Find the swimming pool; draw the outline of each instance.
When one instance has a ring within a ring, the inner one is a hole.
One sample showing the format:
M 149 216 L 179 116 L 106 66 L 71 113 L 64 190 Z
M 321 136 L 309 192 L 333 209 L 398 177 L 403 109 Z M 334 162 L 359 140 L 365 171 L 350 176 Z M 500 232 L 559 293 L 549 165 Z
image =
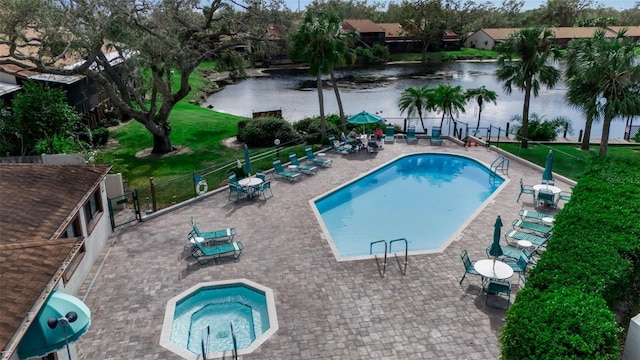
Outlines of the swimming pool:
M 492 195 L 504 182 L 503 178 L 490 171 L 487 167 L 475 160 L 467 157 L 447 154 L 422 153 L 400 157 L 339 188 L 312 200 L 311 203 L 337 260 L 350 260 L 370 257 L 370 244 L 375 241 L 403 238 L 407 240 L 409 252 L 413 254 L 442 251 L 466 225 L 485 205 Z M 374 248 L 374 254 L 384 252 L 383 248 Z
M 250 353 L 275 332 L 278 328 L 273 295 L 270 289 L 244 279 L 211 283 L 201 283 L 172 299 L 168 303 L 162 332 L 160 345 L 187 359 L 198 359 L 206 352 L 207 358 L 222 357 L 231 354 L 234 348 L 234 341 L 240 355 Z

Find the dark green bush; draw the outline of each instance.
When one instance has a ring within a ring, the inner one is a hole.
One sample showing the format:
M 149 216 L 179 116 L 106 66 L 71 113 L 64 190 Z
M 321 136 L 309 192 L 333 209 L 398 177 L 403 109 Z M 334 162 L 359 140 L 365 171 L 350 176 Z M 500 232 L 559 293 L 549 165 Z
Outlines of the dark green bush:
M 109 137 L 109 131 L 105 128 L 101 127 L 95 129 L 91 131 L 93 145 L 96 146 L 102 146 L 106 145 L 107 142 Z
M 305 142 L 309 144 L 318 144 L 323 142 L 321 134 L 321 128 L 320 117 L 314 118 L 305 118 L 293 124 L 295 130 L 302 134 Z M 331 134 L 335 135 L 340 134 L 339 126 L 336 123 L 335 118 L 339 124 L 339 116 L 335 115 L 325 117 L 326 122 L 327 134 Z
M 519 292 L 513 306 L 509 311 L 501 337 L 503 358 L 507 360 L 514 359 L 617 359 L 619 350 L 616 337 L 619 332 L 612 309 L 627 308 L 621 301 L 639 298 L 637 286 L 631 285 L 640 275 L 640 165 L 634 159 L 610 157 L 594 157 L 573 190 L 572 198 L 557 215 L 552 236 L 546 250 L 530 273 L 525 289 Z M 625 327 L 629 320 L 620 318 Z
M 296 131 L 290 123 L 283 119 L 271 117 L 262 117 L 262 118 L 242 120 L 238 124 L 238 133 L 237 138 L 239 142 L 244 142 L 250 147 L 269 147 L 274 146 L 274 139 L 280 139 L 281 144 L 292 144 L 301 143 L 303 139 Z
M 528 139 L 535 141 L 552 141 L 556 140 L 558 133 L 563 132 L 566 128 L 568 133 L 573 133 L 569 122 L 567 119 L 560 117 L 550 120 L 544 119 L 544 116 L 540 117 L 537 113 L 532 113 L 529 115 L 528 126 Z M 511 119 L 516 123 L 514 129 L 518 139 L 520 139 L 521 119 L 519 115 Z
M 360 47 L 356 48 L 355 52 L 356 58 L 356 64 L 364 66 L 381 65 L 387 63 L 390 59 L 390 53 L 387 47 L 379 44 L 376 44 L 372 49 Z

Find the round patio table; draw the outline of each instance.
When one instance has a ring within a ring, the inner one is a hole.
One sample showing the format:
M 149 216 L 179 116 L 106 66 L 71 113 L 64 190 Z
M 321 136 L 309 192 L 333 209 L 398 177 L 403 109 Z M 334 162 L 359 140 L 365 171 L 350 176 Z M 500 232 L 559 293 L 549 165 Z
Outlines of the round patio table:
M 499 260 L 495 260 L 495 268 L 493 259 L 482 259 L 484 260 L 479 260 L 474 263 L 474 267 L 476 271 L 484 277 L 494 279 L 499 279 L 503 280 L 511 277 L 514 273 L 513 269 L 507 264 Z

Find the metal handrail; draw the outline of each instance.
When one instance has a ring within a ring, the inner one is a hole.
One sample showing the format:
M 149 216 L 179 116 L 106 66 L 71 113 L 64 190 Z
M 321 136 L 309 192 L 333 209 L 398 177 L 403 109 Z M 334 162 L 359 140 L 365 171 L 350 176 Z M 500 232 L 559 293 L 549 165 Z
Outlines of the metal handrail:
M 382 269 L 381 271 L 380 266 L 377 255 L 374 255 L 378 269 L 379 272 L 382 278 L 383 277 L 385 276 L 387 261 L 387 245 L 386 240 L 379 240 L 370 243 L 370 254 L 372 254 L 372 250 L 374 245 L 378 243 L 384 243 L 384 260 Z
M 497 173 L 498 169 L 501 169 L 503 174 L 508 174 L 509 164 L 510 166 L 510 160 L 504 156 L 499 156 L 499 157 L 495 159 L 492 163 L 490 167 L 490 169 L 493 173 Z M 505 170 L 504 164 L 505 164 L 506 162 L 506 173 Z
M 397 256 L 397 254 L 394 254 L 398 263 L 400 270 L 403 275 L 406 275 L 406 270 L 408 262 L 408 243 L 406 239 L 407 238 L 402 238 L 398 239 L 392 240 L 389 243 L 389 251 L 391 254 L 392 250 L 392 243 L 400 241 L 404 241 L 405 247 L 405 251 L 404 268 L 401 266 L 400 261 Z

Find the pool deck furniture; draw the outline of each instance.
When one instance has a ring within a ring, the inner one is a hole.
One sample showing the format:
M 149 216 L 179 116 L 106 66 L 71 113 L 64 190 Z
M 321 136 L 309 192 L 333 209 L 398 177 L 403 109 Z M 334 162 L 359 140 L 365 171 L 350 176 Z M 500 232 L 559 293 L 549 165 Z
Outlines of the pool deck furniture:
M 529 185 L 525 185 L 522 178 L 520 180 L 520 192 L 517 198 L 518 203 L 520 199 L 523 194 L 528 194 L 532 195 L 533 202 L 535 203 L 535 194 L 536 190 L 531 186 Z
M 540 222 L 545 223 L 550 222 L 552 225 L 554 218 L 554 216 L 552 215 L 541 213 L 534 211 L 522 209 L 521 211 L 520 209 L 519 215 L 522 220 L 528 220 L 526 221 L 536 220 Z
M 510 305 L 510 296 L 512 287 L 510 282 L 505 280 L 492 279 L 487 283 L 486 289 L 485 306 L 490 307 L 508 309 Z M 506 296 L 506 306 L 502 307 L 495 305 L 489 301 L 490 295 L 494 295 L 498 297 L 502 295 Z
M 193 217 L 191 215 L 190 220 L 192 227 L 192 232 L 196 235 L 194 236 L 202 238 L 207 242 L 215 241 L 216 242 L 231 242 L 236 234 L 236 229 L 237 228 L 233 227 L 211 231 L 200 231 L 195 222 Z
M 432 133 L 430 139 L 430 145 L 438 145 L 438 146 L 442 145 L 441 130 L 441 128 L 439 127 L 433 127 L 432 129 Z
M 307 157 L 307 161 L 315 165 L 319 165 L 323 167 L 331 167 L 332 163 L 332 159 L 327 159 L 323 157 L 327 154 L 323 153 L 318 153 L 318 157 L 315 156 L 311 148 L 309 147 L 305 148 L 305 150 Z
M 317 173 L 317 166 L 313 165 L 309 165 L 301 164 L 298 159 L 295 153 L 289 153 L 290 163 L 295 166 L 302 172 L 308 175 L 312 175 Z
M 195 248 L 191 255 L 197 260 L 200 265 L 204 265 L 210 262 L 222 259 L 238 260 L 242 252 L 243 247 L 241 242 L 235 242 L 221 244 L 209 247 L 204 247 L 200 242 L 196 241 L 195 244 Z
M 394 127 L 392 126 L 387 126 L 384 139 L 384 143 L 395 143 L 395 138 Z
M 252 199 L 253 199 L 258 188 L 264 181 L 262 178 L 258 177 L 248 177 L 238 181 L 238 184 L 243 187 L 247 193 L 247 198 Z
M 474 263 L 470 258 L 468 254 L 467 250 L 462 250 L 461 255 L 460 253 L 461 260 L 465 269 L 465 272 L 458 283 L 461 285 L 467 274 L 476 275 L 481 275 L 475 270 L 474 265 Z
M 352 153 L 356 151 L 352 146 L 344 146 L 340 144 L 336 144 L 337 140 L 332 136 L 330 136 L 328 140 L 329 140 L 330 149 L 338 153 L 345 154 Z
M 515 219 L 512 223 L 513 229 L 516 230 L 520 229 L 532 231 L 540 234 L 545 236 L 551 233 L 552 227 L 542 224 L 535 222 L 526 221 L 519 219 Z
M 289 171 L 285 170 L 284 169 L 280 161 L 281 160 L 275 160 L 273 161 L 274 171 L 274 178 L 277 176 L 275 175 L 285 178 L 290 181 L 294 181 L 300 178 L 301 174 L 300 172 Z
M 511 277 L 514 273 L 513 268 L 506 263 L 499 260 L 489 259 L 484 259 L 474 262 L 474 269 L 483 277 L 489 279 L 506 279 Z
M 531 243 L 533 248 L 532 252 L 539 252 L 540 247 L 545 247 L 547 243 L 551 238 L 551 235 L 548 237 L 539 236 L 535 234 L 529 232 L 525 232 L 516 230 L 510 230 L 505 233 L 505 239 L 509 245 L 513 246 L 517 246 L 519 241 L 525 240 Z
M 418 140 L 415 134 L 415 126 L 409 126 L 407 129 L 406 138 L 406 140 L 405 138 L 407 144 L 418 144 Z

